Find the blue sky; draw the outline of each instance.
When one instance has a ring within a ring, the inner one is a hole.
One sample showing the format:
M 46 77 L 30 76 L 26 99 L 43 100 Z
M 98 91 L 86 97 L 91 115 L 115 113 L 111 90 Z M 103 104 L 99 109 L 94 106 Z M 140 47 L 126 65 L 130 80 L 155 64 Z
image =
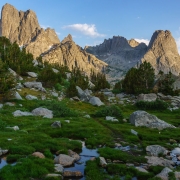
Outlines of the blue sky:
M 131 38 L 142 40 L 146 40 L 147 43 L 155 30 L 170 30 L 180 49 L 180 0 L 126 0 L 71 0 L 23 0 L 0 0 L 0 7 L 2 7 L 6 2 L 16 7 L 16 9 L 24 11 L 30 9 L 36 12 L 40 26 L 43 27 L 51 27 L 56 31 L 60 39 L 61 40 L 69 34 L 72 35 L 75 42 L 82 47 L 86 45 L 94 45 L 102 43 L 106 39 L 119 35 L 131 40 Z

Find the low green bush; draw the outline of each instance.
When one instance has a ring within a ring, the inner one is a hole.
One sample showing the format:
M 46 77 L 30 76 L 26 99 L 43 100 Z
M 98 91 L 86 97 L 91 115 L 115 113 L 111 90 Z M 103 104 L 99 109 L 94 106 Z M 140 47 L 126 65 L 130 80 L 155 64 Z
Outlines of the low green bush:
M 9 148 L 9 153 L 13 154 L 24 155 L 28 155 L 33 153 L 34 151 L 35 153 L 35 149 L 34 148 L 30 146 L 18 145 L 11 145 Z
M 96 117 L 100 117 L 111 116 L 122 119 L 123 117 L 123 115 L 121 110 L 118 106 L 112 105 L 110 106 L 105 106 L 96 111 L 93 116 Z
M 105 148 L 98 149 L 98 151 L 102 157 L 104 157 L 106 159 L 116 160 L 120 160 L 126 163 L 128 162 L 132 162 L 132 163 L 136 162 L 141 163 L 145 163 L 147 160 L 143 157 L 141 156 L 139 157 L 131 155 L 126 152 L 120 150 L 107 147 Z
M 168 103 L 165 102 L 161 100 L 158 100 L 150 102 L 146 101 L 139 101 L 135 103 L 136 107 L 142 110 L 166 110 L 168 107 Z
M 0 180 L 20 180 L 39 179 L 44 179 L 45 175 L 54 171 L 54 164 L 52 160 L 47 159 L 43 159 L 35 157 L 29 156 L 31 157 L 24 158 L 19 160 L 16 165 L 13 166 L 9 165 L 6 166 L 1 169 L 0 170 Z
M 7 162 L 9 163 L 13 163 L 17 161 L 24 156 L 17 154 L 9 154 L 7 157 Z

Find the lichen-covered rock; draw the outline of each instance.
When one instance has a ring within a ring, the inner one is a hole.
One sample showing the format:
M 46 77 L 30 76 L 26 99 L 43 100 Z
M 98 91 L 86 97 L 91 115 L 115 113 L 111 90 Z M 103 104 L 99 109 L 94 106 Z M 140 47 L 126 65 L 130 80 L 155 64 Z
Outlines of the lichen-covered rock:
M 159 119 L 155 116 L 148 113 L 144 111 L 137 111 L 133 112 L 130 116 L 130 123 L 136 126 L 136 127 L 140 126 L 144 126 L 150 128 L 156 128 L 160 130 L 167 128 L 174 128 L 176 127 L 172 125 L 167 123 L 166 122 Z
M 54 162 L 56 164 L 60 164 L 65 167 L 68 166 L 70 166 L 74 164 L 75 160 L 75 158 L 69 156 L 64 154 L 60 154 L 59 156 L 55 157 Z
M 43 116 L 45 118 L 51 118 L 49 119 L 53 118 L 53 114 L 52 111 L 45 108 L 40 107 L 35 109 L 32 111 L 32 114 L 35 116 Z
M 167 167 L 166 167 L 157 175 L 155 176 L 161 178 L 163 180 L 169 180 L 169 178 L 167 177 L 169 177 L 168 174 L 170 172 L 172 172 L 172 170 Z
M 169 150 L 167 150 L 163 147 L 159 145 L 149 145 L 151 146 L 147 146 L 146 149 L 147 154 L 153 156 L 158 156 L 159 154 L 166 155 L 167 155 L 168 151 Z

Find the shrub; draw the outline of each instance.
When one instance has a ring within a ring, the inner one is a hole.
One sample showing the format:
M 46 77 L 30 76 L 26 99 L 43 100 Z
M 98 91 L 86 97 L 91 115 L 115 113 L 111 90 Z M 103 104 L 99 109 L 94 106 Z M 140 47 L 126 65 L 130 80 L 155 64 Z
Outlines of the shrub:
M 7 161 L 8 163 L 12 163 L 17 161 L 24 156 L 17 154 L 9 154 L 7 157 Z
M 100 109 L 99 110 L 95 112 L 94 116 L 96 117 L 100 117 L 111 116 L 122 119 L 123 117 L 122 111 L 121 110 L 118 106 L 112 105 L 110 106 L 105 106 Z
M 0 169 L 0 180 L 11 180 L 9 179 L 15 180 L 20 179 L 18 180 L 36 179 L 44 179 L 44 176 L 49 173 L 54 171 L 54 164 L 52 160 L 46 159 L 42 159 L 35 157 L 27 157 L 29 158 L 20 159 L 18 163 L 14 166 L 8 165 Z
M 148 110 L 166 110 L 168 107 L 168 103 L 165 102 L 161 100 L 158 100 L 150 102 L 146 101 L 140 101 L 136 102 L 135 106 L 136 104 L 136 108 L 137 106 L 139 109 Z
M 26 155 L 32 154 L 35 150 L 33 147 L 29 146 L 25 146 L 21 145 L 22 146 L 17 145 L 19 146 L 13 145 L 9 147 L 9 152 L 13 154 Z

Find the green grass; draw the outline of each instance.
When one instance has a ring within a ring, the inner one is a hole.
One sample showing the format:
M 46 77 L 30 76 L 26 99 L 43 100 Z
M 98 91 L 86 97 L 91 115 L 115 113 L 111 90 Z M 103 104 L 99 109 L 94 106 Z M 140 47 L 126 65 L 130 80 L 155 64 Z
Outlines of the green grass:
M 97 112 L 102 112 L 103 107 L 96 107 L 87 103 L 79 102 L 70 102 L 67 98 L 61 102 L 57 102 L 56 100 L 48 101 L 43 101 L 37 100 L 29 101 L 25 100 L 21 101 L 12 101 L 15 103 L 15 107 L 4 106 L 0 111 L 0 148 L 9 150 L 7 157 L 7 162 L 22 162 L 12 167 L 9 165 L 0 170 L 0 180 L 13 179 L 28 179 L 28 177 L 41 178 L 45 178 L 44 175 L 49 172 L 51 173 L 55 172 L 48 166 L 42 167 L 38 166 L 39 172 L 35 169 L 30 172 L 25 171 L 21 173 L 22 163 L 26 169 L 27 164 L 33 165 L 36 161 L 41 164 L 39 161 L 30 156 L 33 152 L 38 151 L 44 153 L 46 158 L 44 163 L 49 162 L 52 166 L 53 154 L 63 153 L 67 154 L 69 148 L 77 152 L 81 152 L 82 144 L 78 140 L 85 141 L 86 146 L 89 148 L 96 148 L 100 145 L 106 147 L 99 150 L 100 155 L 112 160 L 120 160 L 123 164 L 112 164 L 108 165 L 106 173 L 99 165 L 98 160 L 94 162 L 88 162 L 86 169 L 86 179 L 95 179 L 99 180 L 103 179 L 116 180 L 122 175 L 127 179 L 136 175 L 140 179 L 153 179 L 153 175 L 157 174 L 161 171 L 160 167 L 150 168 L 149 173 L 145 175 L 137 172 L 135 169 L 128 168 L 123 165 L 125 162 L 137 164 L 146 162 L 145 155 L 145 149 L 147 145 L 159 144 L 170 150 L 177 146 L 176 143 L 170 142 L 170 139 L 176 140 L 178 144 L 179 142 L 180 133 L 179 128 L 173 129 L 165 129 L 161 131 L 144 127 L 135 127 L 129 123 L 129 118 L 132 113 L 139 109 L 132 105 L 118 105 L 116 106 L 119 111 L 110 111 L 117 114 L 110 114 L 116 116 L 120 112 L 127 120 L 127 122 L 123 122 L 120 116 L 119 122 L 114 122 L 106 121 L 104 116 L 92 116 Z M 31 112 L 34 109 L 41 106 L 53 110 L 54 116 L 53 120 L 35 116 L 23 117 L 13 117 L 12 113 L 16 110 L 27 111 Z M 148 113 L 155 115 L 160 119 L 165 121 L 178 127 L 180 124 L 180 110 L 174 111 L 164 110 L 160 111 L 154 110 L 147 110 Z M 133 150 L 129 152 L 125 152 L 115 149 L 115 143 L 125 144 L 131 146 L 136 145 L 143 151 Z M 52 128 L 51 125 L 54 121 L 61 121 L 62 127 L 60 128 Z M 17 131 L 6 128 L 8 126 L 17 126 L 21 129 Z M 138 136 L 136 136 L 131 133 L 131 128 L 138 132 Z M 91 115 L 90 119 L 82 117 L 87 114 Z M 7 172 L 13 172 L 15 175 L 11 175 Z M 70 123 L 65 122 L 65 120 L 70 120 Z M 22 103 L 22 107 L 18 105 Z

